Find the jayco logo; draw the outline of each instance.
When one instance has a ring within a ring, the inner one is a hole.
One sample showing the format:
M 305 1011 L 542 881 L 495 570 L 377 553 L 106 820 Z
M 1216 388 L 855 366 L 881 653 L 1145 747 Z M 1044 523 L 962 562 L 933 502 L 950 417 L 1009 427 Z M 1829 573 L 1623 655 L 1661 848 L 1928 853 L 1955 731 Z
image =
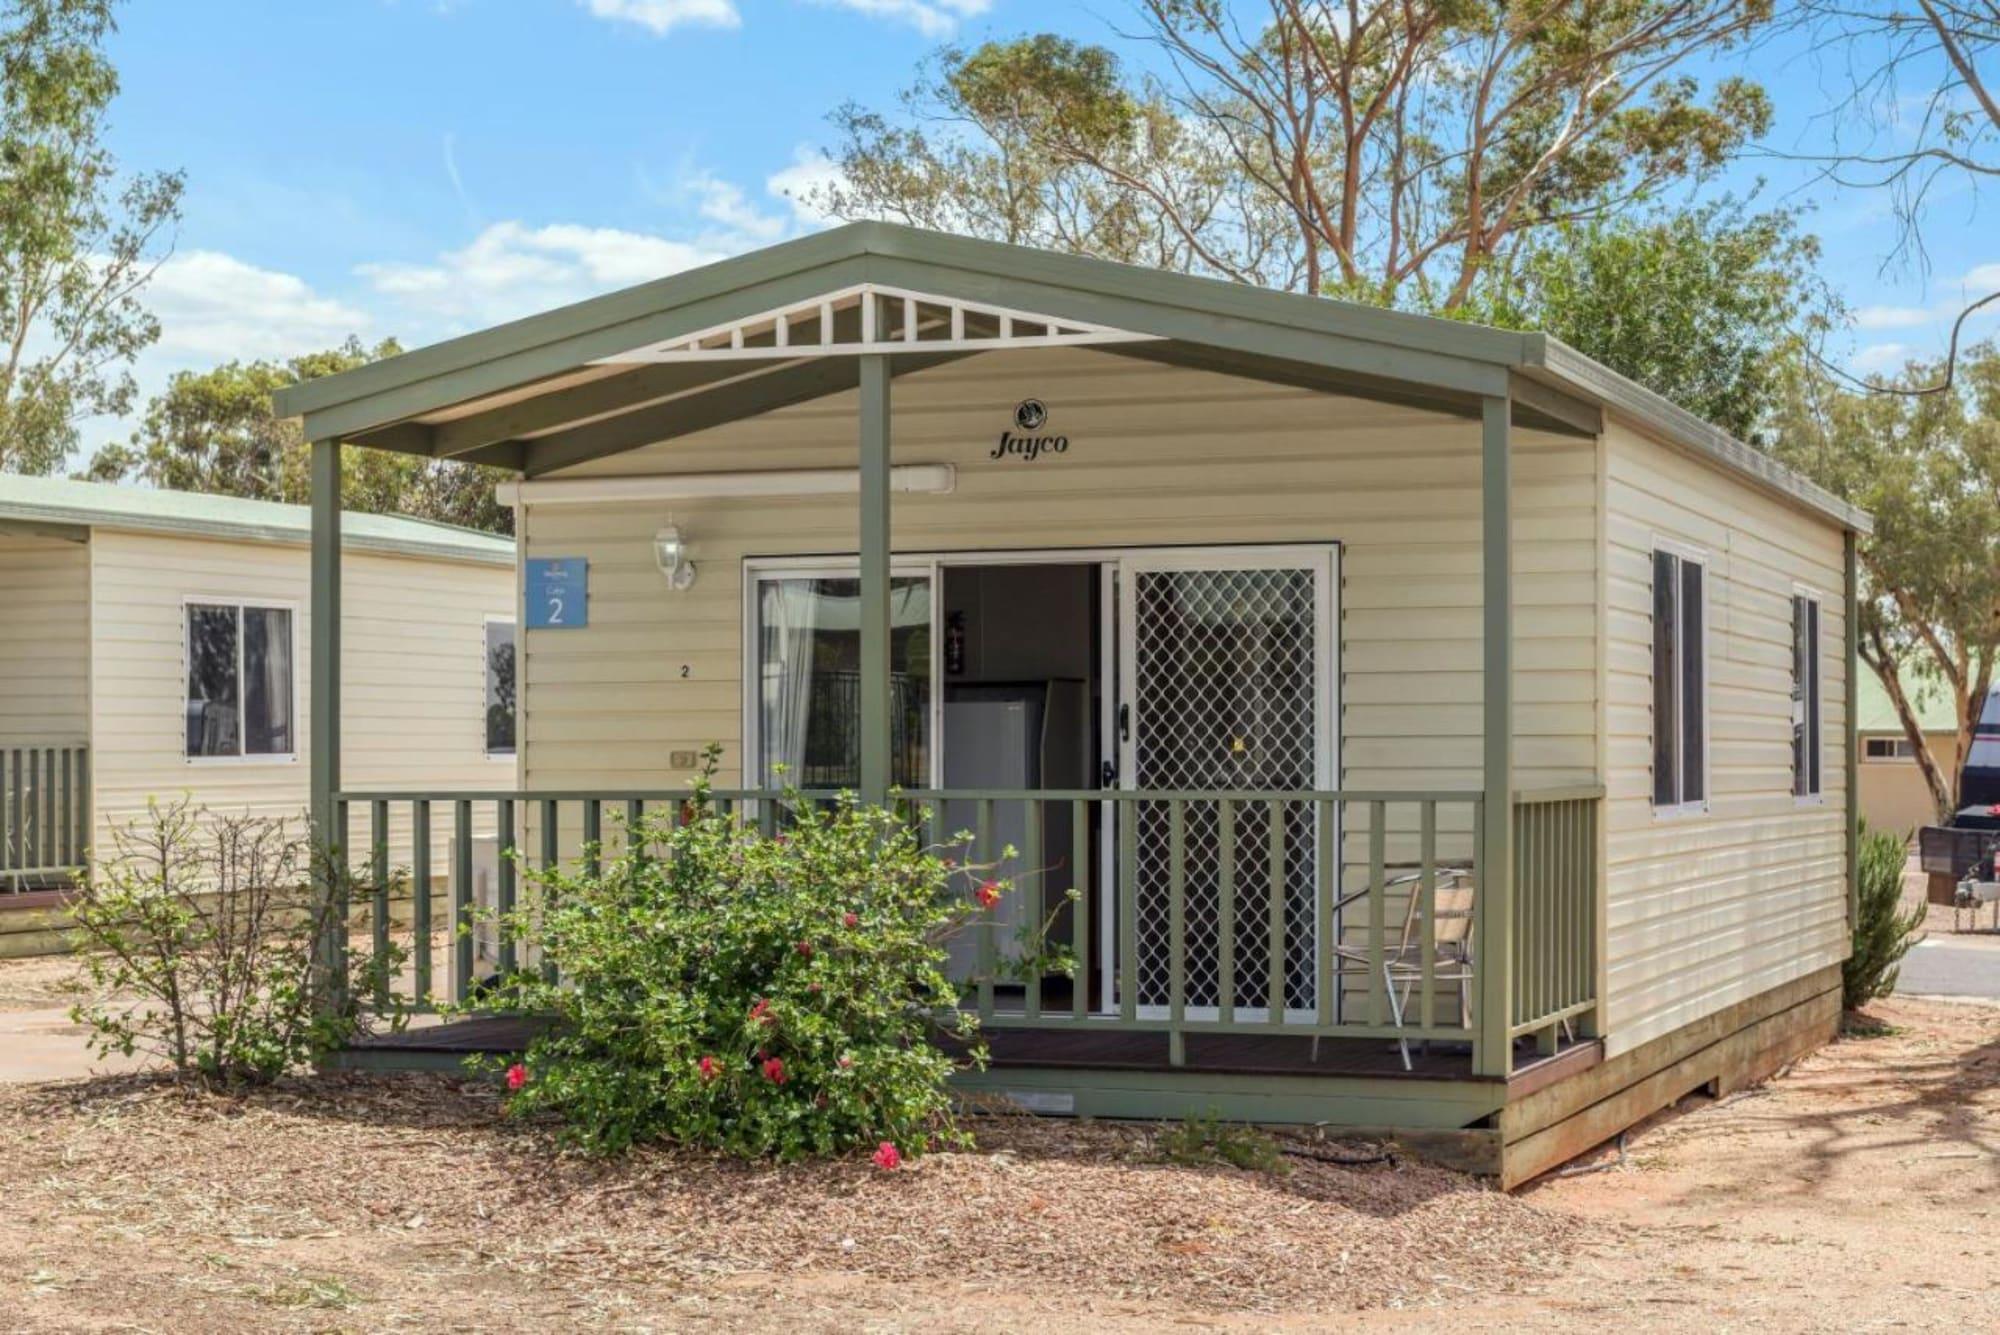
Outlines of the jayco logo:
M 988 458 L 995 460 L 1010 456 L 1031 462 L 1045 454 L 1065 454 L 1069 443 L 1066 436 L 1052 435 L 1017 434 L 1004 430 Z M 1034 433 L 1046 424 L 1049 411 L 1040 400 L 1028 399 L 1018 404 L 1014 413 L 1015 426 L 1023 433 Z

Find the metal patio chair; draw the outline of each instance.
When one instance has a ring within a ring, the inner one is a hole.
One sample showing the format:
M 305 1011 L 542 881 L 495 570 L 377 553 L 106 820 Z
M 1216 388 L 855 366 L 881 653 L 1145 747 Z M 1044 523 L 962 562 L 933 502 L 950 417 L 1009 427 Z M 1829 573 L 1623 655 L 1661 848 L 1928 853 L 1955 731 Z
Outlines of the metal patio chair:
M 1470 1024 L 1470 987 L 1475 977 L 1473 952 L 1475 881 L 1470 866 L 1447 864 L 1435 868 L 1432 986 L 1451 984 L 1458 988 L 1461 1024 Z M 1392 877 L 1383 884 L 1386 893 L 1401 891 L 1407 895 L 1407 908 L 1399 938 L 1384 954 L 1381 967 L 1394 1025 L 1403 1030 L 1410 993 L 1423 979 L 1423 921 L 1420 871 Z M 1337 942 L 1334 948 L 1336 959 L 1359 964 L 1364 972 L 1373 968 L 1370 954 L 1365 948 Z M 1405 1071 L 1413 1069 L 1409 1038 L 1397 1038 Z M 1341 900 L 1341 908 L 1367 897 L 1365 889 Z

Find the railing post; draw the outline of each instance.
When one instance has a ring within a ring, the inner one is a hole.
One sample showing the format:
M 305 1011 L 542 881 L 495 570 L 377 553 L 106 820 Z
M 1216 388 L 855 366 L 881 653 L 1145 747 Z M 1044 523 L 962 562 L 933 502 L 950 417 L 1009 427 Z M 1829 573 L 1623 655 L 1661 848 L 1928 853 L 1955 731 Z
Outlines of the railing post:
M 1476 1013 L 1475 1074 L 1505 1078 L 1511 1070 L 1513 867 L 1512 625 L 1510 399 L 1505 392 L 1482 400 L 1482 440 L 1483 724 L 1482 843 L 1475 906 Z

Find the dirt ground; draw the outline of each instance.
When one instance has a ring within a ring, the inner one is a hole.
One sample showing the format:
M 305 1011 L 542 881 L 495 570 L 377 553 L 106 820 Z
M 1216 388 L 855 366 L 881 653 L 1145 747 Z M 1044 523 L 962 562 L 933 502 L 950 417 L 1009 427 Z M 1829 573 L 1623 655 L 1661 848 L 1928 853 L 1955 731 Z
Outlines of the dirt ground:
M 1875 1008 L 1889 1033 L 1842 1039 L 1767 1086 L 1720 1101 L 1691 1098 L 1573 1173 L 1509 1197 L 1421 1163 L 1325 1161 L 1369 1157 L 1362 1146 L 1293 1146 L 1283 1173 L 1167 1161 L 1149 1129 L 1007 1117 L 975 1121 L 980 1151 L 932 1156 L 891 1174 L 858 1162 L 775 1170 L 654 1153 L 612 1167 L 561 1158 L 534 1129 L 500 1124 L 490 1085 L 432 1077 L 319 1077 L 239 1100 L 188 1094 L 131 1074 L 0 1087 L 0 1329 L 122 1331 L 665 1329 L 1003 1330 L 1316 1329 L 1754 1330 L 1985 1329 L 1999 1328 L 2000 1009 L 1897 999 Z M 0 973 L 0 1007 L 43 1004 L 62 977 Z

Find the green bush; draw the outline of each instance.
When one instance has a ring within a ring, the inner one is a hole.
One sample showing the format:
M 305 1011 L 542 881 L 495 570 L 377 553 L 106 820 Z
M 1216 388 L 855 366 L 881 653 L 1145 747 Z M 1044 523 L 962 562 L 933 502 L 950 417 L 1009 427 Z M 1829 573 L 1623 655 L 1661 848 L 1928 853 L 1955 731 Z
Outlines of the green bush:
M 1843 966 L 1843 1006 L 1851 1011 L 1894 991 L 1901 961 L 1919 940 L 1926 909 L 1921 903 L 1906 912 L 1900 907 L 1907 850 L 1905 840 L 1892 833 L 1868 830 L 1864 825 L 1860 839 L 1857 911 L 1853 929 L 1852 953 Z
M 316 852 L 303 827 L 280 819 L 214 813 L 183 800 L 164 806 L 149 801 L 148 813 L 113 831 L 109 855 L 99 860 L 90 889 L 71 906 L 83 962 L 98 999 L 72 1007 L 72 1019 L 89 1028 L 91 1049 L 100 1055 L 148 1054 L 163 1060 L 178 1074 L 226 1086 L 266 1083 L 333 1052 L 373 1023 L 400 1024 L 401 1011 L 370 1018 L 356 1004 L 398 967 L 404 952 L 394 948 L 383 958 L 349 957 L 346 1002 L 334 1007 L 316 989 L 314 945 L 333 920 L 334 901 L 314 894 L 315 876 L 348 877 L 344 863 Z
M 531 872 L 528 901 L 502 929 L 553 972 L 523 971 L 480 1005 L 545 1014 L 554 1022 L 509 1072 L 509 1112 L 554 1114 L 570 1143 L 600 1154 L 651 1141 L 785 1159 L 893 1145 L 906 1155 L 957 1139 L 946 1084 L 954 1061 L 931 1040 L 942 1023 L 971 1038 L 971 1022 L 950 1014 L 960 990 L 946 975 L 945 939 L 1009 886 L 972 877 L 942 849 L 925 847 L 903 817 L 844 797 L 824 808 L 789 802 L 784 832 L 767 837 L 716 808 L 704 778 L 681 808 L 644 820 L 595 876 L 574 869 Z

